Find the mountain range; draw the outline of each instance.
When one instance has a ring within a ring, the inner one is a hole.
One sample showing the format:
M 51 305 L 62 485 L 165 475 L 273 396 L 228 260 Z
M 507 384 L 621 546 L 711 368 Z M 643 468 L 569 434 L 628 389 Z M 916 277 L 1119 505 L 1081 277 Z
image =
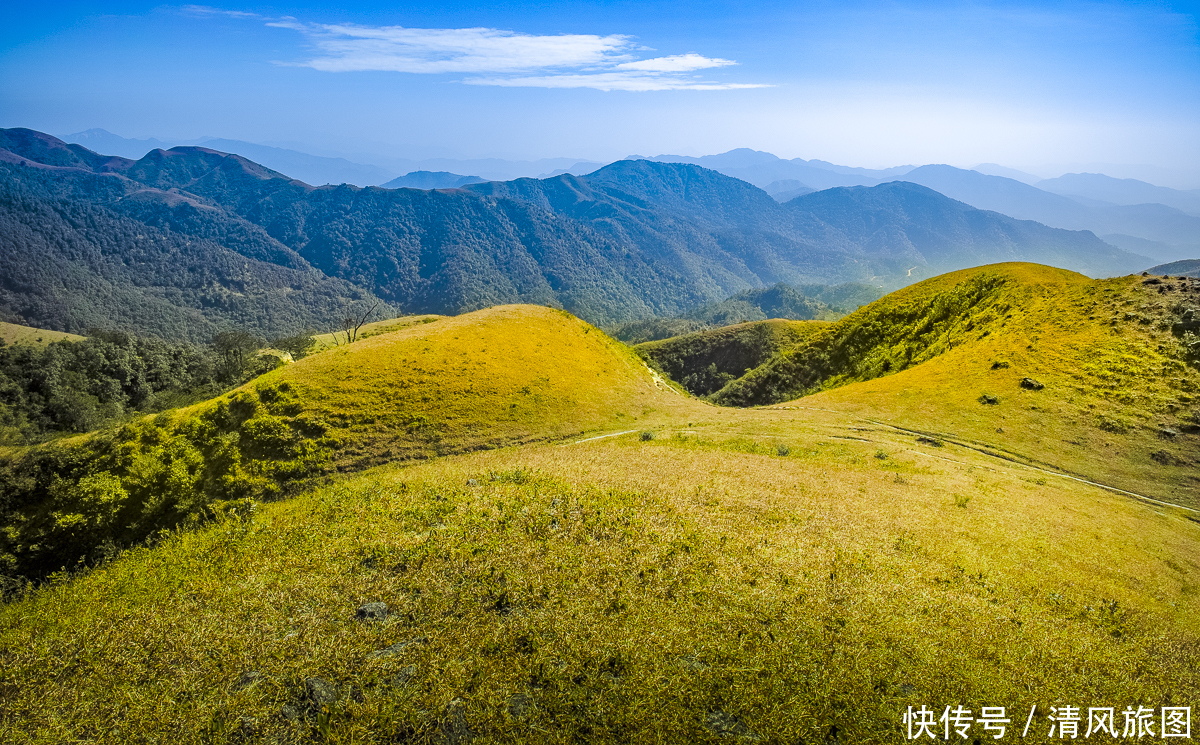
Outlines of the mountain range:
M 0 213 L 4 266 L 0 311 L 6 320 L 71 332 L 102 323 L 174 337 L 201 338 L 217 326 L 235 323 L 269 335 L 331 325 L 349 305 L 382 301 L 404 312 L 458 313 L 501 303 L 522 302 L 560 306 L 594 323 L 607 324 L 656 316 L 673 316 L 751 288 L 767 285 L 860 282 L 893 289 L 953 269 L 1007 260 L 1039 261 L 1101 277 L 1140 270 L 1153 263 L 1080 231 L 1067 231 L 978 209 L 916 184 L 904 182 L 827 189 L 780 203 L 753 184 L 692 164 L 625 159 L 588 174 L 472 184 L 457 189 L 431 190 L 312 186 L 239 156 L 200 147 L 157 149 L 136 160 L 99 154 L 29 129 L 0 130 L 0 167 L 4 174 Z
M 821 160 L 784 159 L 765 152 L 742 148 L 715 155 L 696 157 L 675 155 L 631 156 L 626 159 L 698 165 L 756 185 L 782 202 L 806 193 L 839 186 L 873 186 L 898 179 L 918 183 L 977 208 L 1070 230 L 1090 230 L 1112 245 L 1162 262 L 1200 256 L 1200 190 L 1172 189 L 1129 178 L 1115 178 L 1098 173 L 1069 173 L 1050 180 L 988 162 L 967 170 L 944 165 L 904 166 L 882 169 L 847 167 Z M 381 185 L 387 188 L 453 188 L 473 181 L 504 180 L 526 177 L 546 178 L 564 174 L 583 176 L 602 167 L 600 162 L 563 158 L 523 161 L 497 159 L 461 160 L 438 158 L 419 160 L 368 155 L 357 156 L 362 163 L 339 157 L 323 157 L 290 149 L 234 140 L 214 138 L 168 142 L 156 139 L 127 139 L 98 128 L 66 136 L 64 140 L 93 150 L 138 159 L 156 147 L 197 146 L 237 154 L 309 184 Z

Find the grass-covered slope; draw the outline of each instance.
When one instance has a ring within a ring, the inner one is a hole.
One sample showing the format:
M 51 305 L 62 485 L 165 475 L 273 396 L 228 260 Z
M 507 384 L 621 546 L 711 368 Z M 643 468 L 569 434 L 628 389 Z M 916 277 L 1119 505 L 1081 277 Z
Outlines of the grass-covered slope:
M 793 321 L 776 319 L 734 325 L 636 345 L 635 349 L 650 365 L 659 370 L 697 396 L 708 395 L 766 362 L 783 350 L 794 346 L 826 325 L 819 321 Z
M 538 306 L 502 306 L 406 328 L 326 351 L 260 378 L 257 390 L 284 389 L 300 417 L 323 420 L 342 442 L 335 460 L 345 464 L 361 464 L 404 457 L 416 457 L 563 436 L 634 419 L 675 397 L 655 382 L 640 360 L 625 347 L 568 313 Z
M 1005 706 L 1012 721 L 1006 739 L 1019 735 L 1032 705 L 1038 712 L 1025 742 L 1048 742 L 1050 706 L 1186 703 L 1199 695 L 1200 526 L 1171 510 L 1159 510 L 1103 491 L 947 447 L 932 458 L 911 442 L 870 433 L 875 443 L 833 438 L 786 412 L 719 411 L 713 422 L 643 443 L 634 435 L 563 447 L 551 445 L 468 454 L 413 467 L 389 466 L 291 500 L 229 515 L 199 531 L 172 535 L 153 549 L 139 549 L 82 578 L 44 588 L 0 609 L 0 739 L 6 742 L 339 743 L 727 743 L 899 743 L 906 707 Z M 721 436 L 729 427 L 772 431 L 770 439 Z M 972 737 L 991 736 L 973 724 Z
M 70 441 L 9 452 L 0 462 L 0 575 L 38 577 L 132 544 L 236 500 L 275 498 L 334 470 L 359 468 L 383 460 L 403 460 L 559 437 L 642 418 L 657 407 L 676 405 L 683 397 L 658 383 L 636 354 L 585 323 L 561 311 L 533 306 L 506 306 L 416 325 L 318 353 L 279 369 L 219 398 Z
M 6 344 L 20 344 L 36 346 L 45 346 L 56 341 L 82 341 L 85 337 L 79 335 L 9 323 L 0 322 L 0 339 Z
M 1200 352 L 1189 310 L 1200 307 L 1200 282 L 1172 279 L 1133 277 L 1094 281 L 1070 272 L 1029 264 L 1003 264 L 944 275 L 895 293 L 814 334 L 714 395 L 718 402 L 737 405 L 779 403 L 810 393 L 826 392 L 803 405 L 826 406 L 887 420 L 902 426 L 959 437 L 1133 491 L 1196 506 L 1200 481 L 1195 480 L 1200 426 Z

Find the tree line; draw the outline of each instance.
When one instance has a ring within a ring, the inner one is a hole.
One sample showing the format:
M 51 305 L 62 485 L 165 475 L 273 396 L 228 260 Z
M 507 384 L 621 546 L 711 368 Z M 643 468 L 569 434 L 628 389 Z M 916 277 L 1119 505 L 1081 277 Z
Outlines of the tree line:
M 158 412 L 208 399 L 282 364 L 281 356 L 257 354 L 269 343 L 245 330 L 227 330 L 215 334 L 207 345 L 166 342 L 156 338 L 93 328 L 84 341 L 58 341 L 43 347 L 6 344 L 0 339 L 0 445 L 32 444 L 65 434 L 86 432 L 120 423 L 135 415 Z M 313 343 L 312 335 L 301 334 L 270 341 L 270 347 L 300 358 Z

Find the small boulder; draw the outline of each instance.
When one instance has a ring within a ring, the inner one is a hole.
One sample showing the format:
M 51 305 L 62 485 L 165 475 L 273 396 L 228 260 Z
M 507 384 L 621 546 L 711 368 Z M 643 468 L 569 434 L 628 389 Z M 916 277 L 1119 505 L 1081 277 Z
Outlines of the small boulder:
M 338 699 L 338 689 L 334 684 L 319 678 L 308 678 L 304 681 L 305 691 L 305 698 L 308 703 L 317 708 L 334 704 Z
M 380 602 L 371 602 L 358 607 L 355 613 L 356 620 L 363 621 L 382 621 L 386 619 L 388 614 L 388 607 L 386 603 Z
M 753 741 L 762 740 L 761 736 L 751 730 L 738 716 L 727 713 L 719 709 L 708 712 L 704 719 L 704 726 L 710 731 L 723 736 Z
M 1000 401 L 998 397 L 990 394 L 985 393 L 980 396 L 977 400 L 982 404 L 987 405 L 997 405 Z
M 534 702 L 532 696 L 526 693 L 519 693 L 510 697 L 507 701 L 507 710 L 509 715 L 518 719 L 524 719 L 534 708 Z
M 1044 384 L 1034 379 L 1026 377 L 1021 380 L 1019 384 L 1022 388 L 1036 391 L 1044 389 Z
M 391 657 L 398 655 L 411 646 L 424 644 L 428 641 L 426 637 L 419 637 L 414 639 L 398 642 L 385 648 L 372 652 L 367 655 L 368 659 L 377 659 Z
M 444 710 L 441 724 L 438 730 L 439 740 L 446 745 L 459 745 L 470 741 L 474 738 L 476 733 L 472 730 L 466 720 L 465 713 L 465 702 L 460 698 L 455 698 L 447 704 Z
M 403 667 L 390 679 L 389 684 L 396 686 L 401 686 L 405 685 L 415 678 L 417 673 L 417 669 L 416 665 L 408 665 Z
M 258 670 L 246 670 L 239 677 L 233 688 L 234 691 L 237 691 L 252 687 L 263 679 L 263 675 Z
M 475 487 L 479 486 L 479 481 L 476 479 L 468 479 L 465 486 L 471 487 Z

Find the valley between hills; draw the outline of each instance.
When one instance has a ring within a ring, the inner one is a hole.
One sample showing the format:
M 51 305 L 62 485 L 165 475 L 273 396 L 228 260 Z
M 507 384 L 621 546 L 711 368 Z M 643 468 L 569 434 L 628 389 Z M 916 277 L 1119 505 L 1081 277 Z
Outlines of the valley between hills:
M 449 191 L 313 188 L 236 157 L 190 147 L 127 162 L 19 131 L 4 130 L 4 251 L 28 260 L 5 275 L 5 310 L 27 324 L 4 329 L 14 360 L 40 345 L 135 344 L 113 332 L 79 341 L 87 317 L 180 342 L 201 340 L 236 320 L 269 337 L 334 328 L 346 308 L 378 303 L 388 320 L 306 338 L 297 359 L 222 378 L 219 370 L 156 409 L 133 405 L 101 427 L 8 440 L 0 454 L 0 741 L 33 743 L 902 742 L 907 707 L 1006 706 L 1013 740 L 1032 706 L 1038 714 L 1023 742 L 1050 742 L 1050 706 L 1187 706 L 1200 694 L 1200 282 L 1186 273 L 1143 274 L 1140 260 L 1096 238 L 983 212 L 911 183 L 811 193 L 784 205 L 699 166 L 631 161 L 587 176 L 477 184 Z M 145 341 L 143 348 L 201 370 L 209 353 Z M 803 318 L 775 319 L 762 308 L 785 308 Z

